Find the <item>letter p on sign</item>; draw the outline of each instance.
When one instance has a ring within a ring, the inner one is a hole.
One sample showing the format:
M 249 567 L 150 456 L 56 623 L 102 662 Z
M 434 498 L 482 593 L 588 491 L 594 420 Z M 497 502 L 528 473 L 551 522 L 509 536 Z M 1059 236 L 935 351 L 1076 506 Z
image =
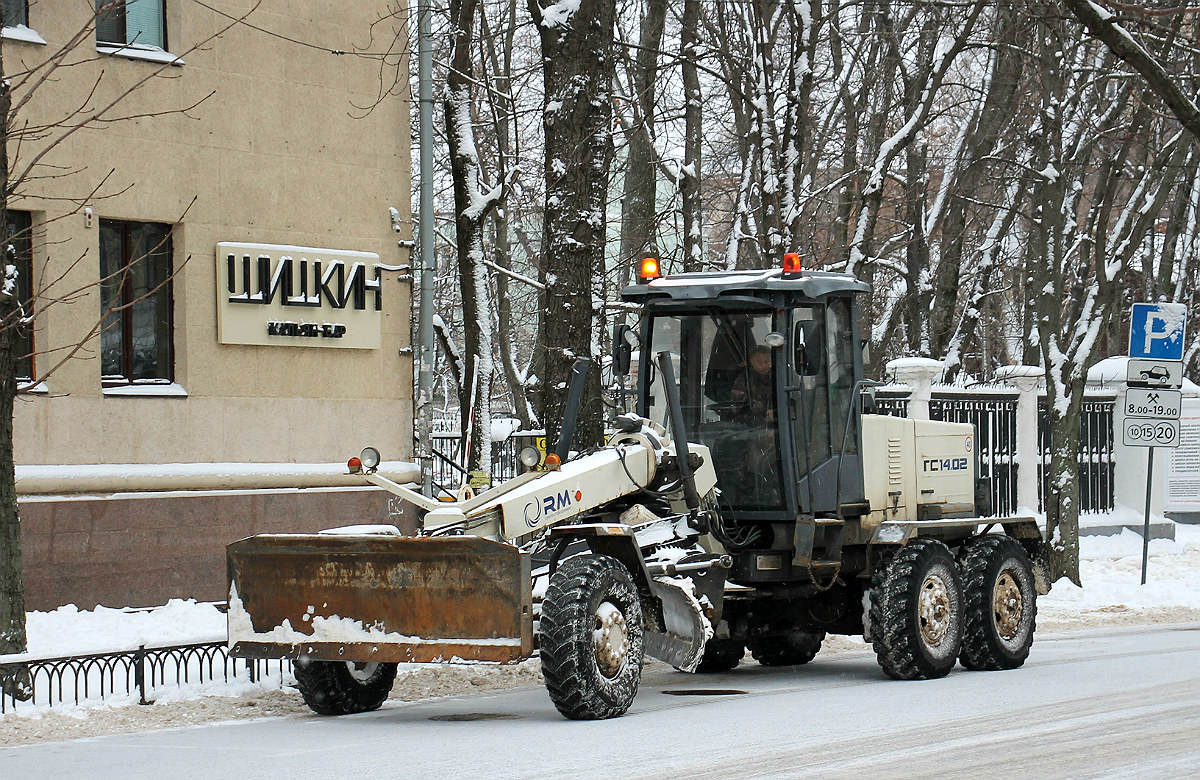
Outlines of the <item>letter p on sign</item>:
M 1186 322 L 1186 305 L 1171 303 L 1134 303 L 1131 314 L 1129 356 L 1135 358 L 1149 358 L 1161 360 L 1182 360 Z

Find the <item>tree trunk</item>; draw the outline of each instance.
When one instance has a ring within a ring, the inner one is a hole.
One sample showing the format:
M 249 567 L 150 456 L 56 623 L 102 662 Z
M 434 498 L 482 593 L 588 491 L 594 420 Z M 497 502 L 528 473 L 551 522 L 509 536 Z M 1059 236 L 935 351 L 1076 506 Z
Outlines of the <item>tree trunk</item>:
M 15 282 L 15 270 L 4 274 L 4 290 L 0 290 L 0 654 L 24 653 L 27 648 L 20 518 L 15 487 L 15 470 L 13 444 L 13 417 L 16 388 L 17 354 L 17 328 L 21 314 L 19 298 L 8 282 Z M 5 254 L 5 267 L 16 269 L 11 253 L 7 208 L 9 181 L 8 128 L 11 106 L 10 86 L 0 58 L 0 177 L 0 247 L 10 247 Z M 20 700 L 28 700 L 33 694 L 26 667 L 9 668 L 0 678 L 0 694 L 8 694 Z
M 494 326 L 487 268 L 484 262 L 483 227 L 487 215 L 499 199 L 499 188 L 484 189 L 481 182 L 480 160 L 475 144 L 472 116 L 472 48 L 476 0 L 451 0 L 450 11 L 454 34 L 445 100 L 445 119 L 451 161 L 456 221 L 457 263 L 463 312 L 464 374 L 459 397 L 462 435 L 466 444 L 467 455 L 464 465 L 467 469 L 491 473 L 491 399 L 494 369 L 492 333 Z
M 631 67 L 634 93 L 632 97 L 633 119 L 628 138 L 628 156 L 624 180 L 624 194 L 621 206 L 620 285 L 628 283 L 631 268 L 645 256 L 660 254 L 656 242 L 656 205 L 658 154 L 654 146 L 654 118 L 656 111 L 658 57 L 664 30 L 668 0 L 648 0 L 642 21 L 638 48 Z
M 1051 410 L 1050 419 L 1051 457 L 1047 469 L 1045 503 L 1047 530 L 1048 557 L 1052 581 L 1064 576 L 1077 585 L 1081 585 L 1079 553 L 1079 485 L 1078 481 L 1079 443 L 1079 429 L 1082 410 L 1082 387 L 1077 391 L 1068 391 L 1070 400 L 1063 415 L 1053 412 L 1060 400 L 1054 390 L 1054 382 L 1049 382 L 1047 401 Z
M 612 112 L 610 86 L 612 79 L 615 0 L 581 0 L 573 13 L 562 4 L 550 4 L 545 14 L 538 0 L 529 0 L 530 12 L 540 34 L 546 101 L 544 113 L 546 198 L 543 225 L 540 278 L 545 285 L 539 341 L 544 357 L 539 413 L 552 447 L 560 435 L 571 369 L 577 357 L 598 357 L 602 340 L 602 294 L 608 179 L 612 157 Z M 598 364 L 589 372 L 575 440 L 580 448 L 601 443 L 604 413 Z
M 704 254 L 704 240 L 703 205 L 701 189 L 702 173 L 702 140 L 703 136 L 702 99 L 697 63 L 700 53 L 699 46 L 700 0 L 683 0 L 681 39 L 681 73 L 684 90 L 684 159 L 679 178 L 683 217 L 683 263 L 685 272 L 702 270 Z

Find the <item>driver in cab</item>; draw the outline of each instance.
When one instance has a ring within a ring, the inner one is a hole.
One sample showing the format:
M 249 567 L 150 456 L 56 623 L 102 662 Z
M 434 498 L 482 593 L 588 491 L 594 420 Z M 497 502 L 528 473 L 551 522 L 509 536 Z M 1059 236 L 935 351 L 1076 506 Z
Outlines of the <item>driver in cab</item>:
M 751 352 L 747 360 L 746 370 L 736 379 L 731 390 L 730 400 L 738 409 L 738 418 L 749 424 L 766 427 L 775 420 L 773 377 L 771 373 L 772 359 L 772 350 L 764 345 L 758 345 Z

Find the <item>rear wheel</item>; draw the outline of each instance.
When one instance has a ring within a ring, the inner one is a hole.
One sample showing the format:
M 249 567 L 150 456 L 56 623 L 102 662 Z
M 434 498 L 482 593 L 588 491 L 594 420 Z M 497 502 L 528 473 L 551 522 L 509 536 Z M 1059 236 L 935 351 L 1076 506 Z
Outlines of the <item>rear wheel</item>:
M 745 646 L 741 641 L 730 639 L 710 639 L 705 645 L 704 652 L 699 663 L 694 671 L 699 674 L 724 672 L 729 671 L 737 667 L 745 653 Z
M 961 580 L 954 559 L 945 544 L 936 540 L 918 538 L 899 550 L 873 572 L 869 615 L 871 638 L 879 662 L 886 674 L 896 679 L 929 679 L 943 677 L 953 668 L 962 644 L 962 618 L 963 610 Z
M 964 639 L 959 661 L 969 670 L 1000 670 L 1017 668 L 1022 665 L 1028 656 L 1033 641 L 1036 615 L 1036 593 L 1031 565 L 1025 549 L 1015 539 L 995 533 L 975 538 L 965 546 L 960 556 L 964 595 Z
M 317 714 L 334 716 L 358 713 L 378 709 L 388 697 L 396 676 L 397 664 L 374 662 L 357 663 L 351 662 L 308 661 L 300 660 L 293 665 L 298 687 L 307 705 Z
M 788 666 L 805 664 L 813 660 L 819 651 L 825 636 L 824 632 L 814 633 L 799 631 L 793 631 L 786 635 L 762 637 L 751 641 L 749 647 L 755 660 L 766 666 Z
M 569 558 L 560 565 L 550 579 L 539 620 L 539 641 L 543 675 L 550 698 L 561 714 L 572 719 L 589 720 L 611 718 L 624 714 L 632 703 L 640 682 L 644 649 L 644 627 L 640 601 L 630 574 L 621 563 L 608 556 L 590 554 Z

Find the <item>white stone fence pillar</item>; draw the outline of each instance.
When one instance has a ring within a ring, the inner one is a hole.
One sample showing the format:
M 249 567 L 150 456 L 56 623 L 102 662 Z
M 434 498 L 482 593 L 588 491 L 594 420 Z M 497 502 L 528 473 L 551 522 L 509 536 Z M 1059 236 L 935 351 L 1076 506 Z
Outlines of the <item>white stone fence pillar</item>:
M 1036 513 L 1038 508 L 1038 465 L 1041 458 L 1038 437 L 1038 392 L 1040 383 L 1044 375 L 1044 369 L 1037 366 L 1016 365 L 999 367 L 996 372 L 996 380 L 1016 387 L 1019 393 L 1016 414 L 1016 432 L 1015 453 L 1017 480 L 1016 503 L 1016 514 L 1027 514 Z
M 913 419 L 930 420 L 929 403 L 931 399 L 934 380 L 944 371 L 944 362 L 928 358 L 909 357 L 891 360 L 886 365 L 887 370 L 897 384 L 907 385 L 911 390 L 908 400 L 907 417 Z

